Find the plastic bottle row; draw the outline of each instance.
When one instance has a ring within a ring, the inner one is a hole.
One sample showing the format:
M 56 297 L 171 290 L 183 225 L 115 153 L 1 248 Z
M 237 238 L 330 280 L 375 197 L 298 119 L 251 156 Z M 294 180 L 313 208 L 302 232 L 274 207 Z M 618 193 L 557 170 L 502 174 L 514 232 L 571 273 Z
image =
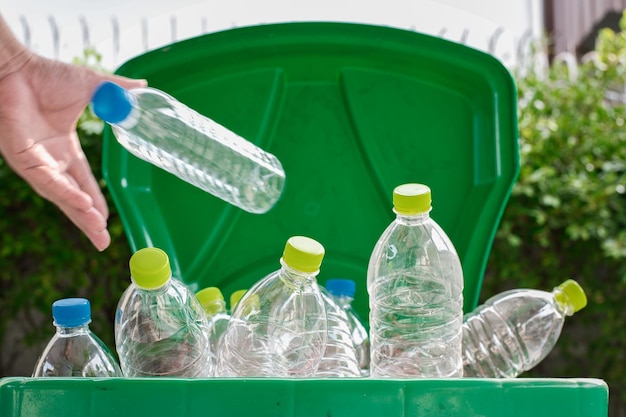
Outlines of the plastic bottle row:
M 227 331 L 233 314 L 238 321 L 259 312 L 260 307 L 258 294 L 251 297 L 254 302 L 244 301 L 246 306 L 238 314 L 236 308 L 247 290 L 235 291 L 230 298 L 230 312 L 227 308 L 222 292 L 216 287 L 206 288 L 193 295 L 187 286 L 171 276 L 167 255 L 159 249 L 148 248 L 138 251 L 131 259 L 133 284 L 126 290 L 119 303 L 116 325 L 116 347 L 121 360 L 121 370 L 114 357 L 100 339 L 89 330 L 90 314 L 89 301 L 82 298 L 64 299 L 53 303 L 53 317 L 57 331 L 38 361 L 33 376 L 165 376 L 204 377 L 221 375 L 216 370 L 223 350 L 222 337 Z M 332 279 L 318 290 L 324 306 L 327 333 L 324 352 L 312 375 L 321 377 L 344 376 L 356 377 L 368 375 L 369 343 L 367 332 L 351 306 L 356 282 L 345 279 Z M 158 275 L 168 270 L 166 282 L 162 283 Z M 297 237 L 289 240 L 295 244 L 304 238 Z M 233 354 L 232 346 L 226 352 Z M 287 255 L 287 263 L 292 259 Z
M 157 248 L 144 248 L 133 254 L 129 263 L 132 282 L 119 301 L 115 319 L 115 341 L 120 367 L 101 341 L 89 331 L 90 311 L 85 299 L 60 300 L 52 306 L 57 333 L 43 352 L 33 376 L 118 376 L 243 377 L 305 378 L 310 377 L 360 377 L 369 375 L 375 378 L 514 377 L 536 365 L 551 351 L 559 336 L 565 319 L 586 305 L 585 293 L 575 281 L 567 280 L 550 292 L 527 289 L 511 290 L 495 296 L 463 318 L 461 309 L 463 281 L 461 265 L 450 239 L 429 215 L 431 209 L 430 188 L 420 184 L 406 184 L 394 189 L 393 200 L 396 218 L 382 234 L 371 255 L 367 280 L 370 308 L 369 334 L 350 307 L 356 282 L 348 280 L 328 280 L 325 288 L 318 285 L 317 279 L 325 253 L 324 246 L 309 237 L 295 236 L 288 239 L 276 270 L 259 280 L 247 290 L 231 295 L 231 310 L 227 312 L 222 294 L 217 288 L 208 288 L 195 294 L 180 280 L 172 276 L 167 253 Z
M 550 351 L 558 339 L 565 315 L 570 315 L 584 304 L 583 294 L 575 282 L 567 281 L 550 292 L 528 289 L 511 290 L 494 297 L 466 317 L 463 326 L 463 345 L 464 377 L 515 377 L 539 363 Z M 90 314 L 89 300 L 80 298 L 59 300 L 53 304 L 53 315 L 57 333 L 50 341 L 38 361 L 33 376 L 41 377 L 48 376 L 111 377 L 123 375 L 115 357 L 96 335 L 89 330 Z M 202 303 L 208 318 L 208 337 L 212 352 L 218 352 L 220 336 L 226 328 L 230 314 L 225 311 L 223 299 L 219 290 L 211 288 L 196 295 L 207 303 Z M 336 376 L 338 370 L 352 376 L 357 376 L 351 354 L 332 360 L 330 356 L 339 354 L 345 346 L 339 343 L 327 344 L 325 357 L 318 366 L 317 376 L 323 377 Z M 357 348 L 356 353 L 362 376 L 367 376 L 369 361 L 367 331 L 353 314 L 351 319 L 352 341 Z M 345 324 L 328 319 L 329 332 L 334 333 L 339 342 L 348 340 Z M 350 296 L 338 296 L 339 305 L 350 311 Z M 231 295 L 231 306 L 236 304 L 236 299 L 243 291 Z M 326 286 L 332 286 L 330 279 Z M 322 295 L 327 294 L 322 287 Z

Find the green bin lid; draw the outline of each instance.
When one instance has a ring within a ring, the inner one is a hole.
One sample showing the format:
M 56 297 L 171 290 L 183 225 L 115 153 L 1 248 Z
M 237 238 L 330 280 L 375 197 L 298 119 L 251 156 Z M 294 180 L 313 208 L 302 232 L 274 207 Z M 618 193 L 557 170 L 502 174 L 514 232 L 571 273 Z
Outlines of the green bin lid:
M 461 258 L 465 277 L 464 310 L 469 312 L 476 306 L 489 251 L 498 224 L 519 169 L 515 84 L 509 72 L 495 57 L 467 46 L 407 30 L 353 23 L 327 22 L 293 22 L 237 28 L 178 42 L 131 59 L 119 68 L 117 74 L 147 79 L 150 85 L 167 93 L 279 157 L 287 174 L 284 193 L 274 208 L 264 215 L 250 214 L 228 204 L 129 154 L 116 141 L 108 128 L 104 131 L 103 172 L 133 250 L 148 246 L 160 247 L 169 255 L 172 270 L 195 290 L 214 285 L 227 293 L 249 286 L 277 268 L 286 239 L 295 235 L 306 235 L 320 242 L 327 250 L 318 281 L 340 276 L 356 280 L 355 309 L 367 318 L 366 270 L 370 254 L 379 236 L 394 218 L 392 196 L 395 186 L 412 182 L 429 186 L 433 197 L 431 215 L 449 235 Z

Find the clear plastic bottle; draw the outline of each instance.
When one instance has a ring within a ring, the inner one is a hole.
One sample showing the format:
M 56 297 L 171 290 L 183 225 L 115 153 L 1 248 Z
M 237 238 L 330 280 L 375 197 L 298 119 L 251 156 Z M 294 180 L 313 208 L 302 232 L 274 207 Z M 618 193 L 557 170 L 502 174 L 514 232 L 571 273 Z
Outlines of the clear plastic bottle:
M 356 284 L 354 280 L 337 278 L 327 280 L 325 285 L 327 290 L 331 294 L 338 305 L 345 311 L 351 331 L 352 340 L 357 354 L 357 358 L 362 376 L 369 376 L 370 352 L 370 342 L 368 332 L 359 316 L 353 309 L 352 304 L 356 290 Z
M 279 198 L 284 187 L 285 173 L 279 160 L 274 156 L 208 118 L 191 109 L 164 92 L 150 87 L 127 90 L 111 82 L 105 82 L 97 87 L 92 98 L 92 109 L 96 115 L 111 125 L 114 134 L 121 145 L 134 155 L 232 204 L 252 213 L 263 213 L 272 208 Z
M 124 292 L 118 304 L 115 325 L 115 339 L 121 367 L 125 376 L 175 376 L 186 377 L 205 376 L 207 362 L 210 349 L 207 334 L 207 318 L 198 300 L 186 285 L 177 279 L 172 278 L 169 260 L 165 252 L 157 248 L 143 248 L 133 254 L 129 262 L 132 283 Z
M 461 264 L 455 248 L 443 230 L 429 215 L 431 208 L 431 191 L 427 186 L 420 184 L 406 184 L 396 187 L 393 193 L 393 202 L 396 219 L 388 226 L 375 245 L 368 267 L 368 289 L 370 300 L 371 375 L 375 377 L 428 378 L 462 377 L 461 343 L 462 339 L 461 325 L 463 320 L 462 301 L 463 277 Z
M 575 280 L 567 280 L 549 292 L 531 289 L 517 289 L 506 291 L 488 299 L 484 304 L 465 316 L 463 327 L 463 365 L 465 377 L 512 378 L 534 367 L 548 355 L 559 338 L 565 319 L 586 306 L 587 300 L 584 291 Z
M 325 350 L 315 375 L 317 377 L 360 377 L 361 373 L 355 347 L 353 343 L 350 325 L 346 313 L 335 301 L 333 297 L 324 287 L 319 287 L 325 304 L 327 320 L 327 341 Z
M 47 344 L 37 362 L 32 377 L 112 377 L 123 376 L 115 357 L 102 341 L 90 330 L 89 325 L 91 321 L 91 309 L 89 301 L 83 298 L 69 298 L 56 301 L 52 306 L 52 312 L 56 333 Z
M 217 355 L 221 348 L 220 347 L 221 338 L 227 326 L 230 319 L 230 314 L 228 314 L 222 292 L 216 287 L 207 287 L 195 293 L 206 314 L 208 321 L 207 331 L 211 353 L 209 356 L 206 375 L 210 376 L 214 375 L 214 369 L 217 362 Z
M 288 239 L 280 262 L 281 268 L 258 281 L 243 296 L 232 313 L 230 321 L 222 340 L 222 349 L 219 354 L 217 375 L 221 376 L 274 377 L 313 377 L 323 355 L 327 339 L 327 331 L 325 307 L 316 279 L 324 254 L 324 247 L 315 240 L 302 236 L 295 236 Z

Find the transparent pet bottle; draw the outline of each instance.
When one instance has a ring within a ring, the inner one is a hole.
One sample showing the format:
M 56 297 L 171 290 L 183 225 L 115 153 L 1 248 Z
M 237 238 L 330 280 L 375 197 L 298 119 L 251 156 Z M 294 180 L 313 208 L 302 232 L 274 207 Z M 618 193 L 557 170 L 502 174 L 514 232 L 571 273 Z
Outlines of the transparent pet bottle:
M 214 375 L 214 369 L 217 363 L 217 356 L 221 348 L 220 347 L 221 338 L 227 326 L 230 319 L 230 315 L 227 311 L 222 292 L 216 287 L 207 287 L 197 292 L 196 295 L 206 314 L 208 321 L 207 329 L 210 348 L 209 362 L 207 366 L 207 376 Z
M 132 154 L 229 203 L 251 213 L 264 213 L 273 207 L 280 197 L 284 186 L 285 174 L 280 162 L 276 157 L 217 123 L 181 103 L 163 91 L 149 87 L 127 90 L 109 81 L 99 84 L 93 95 L 91 106 L 96 115 L 110 124 L 117 141 Z
M 89 301 L 83 298 L 69 298 L 55 301 L 52 306 L 52 312 L 56 333 L 50 340 L 37 361 L 32 377 L 110 377 L 123 376 L 116 359 L 101 339 L 92 332 L 89 327 L 91 320 L 91 309 Z
M 232 315 L 232 313 L 243 296 L 247 291 L 247 289 L 239 289 L 241 290 L 234 291 L 231 295 L 229 299 L 229 311 Z
M 327 280 L 325 286 L 328 291 L 333 297 L 336 303 L 345 311 L 351 331 L 351 335 L 356 351 L 358 361 L 362 376 L 369 376 L 370 352 L 370 342 L 368 332 L 363 322 L 352 306 L 356 290 L 356 281 L 348 279 L 335 278 Z
M 336 302 L 330 293 L 324 287 L 320 287 L 326 310 L 327 322 L 327 341 L 324 353 L 315 375 L 318 377 L 361 377 L 361 372 L 357 357 L 357 353 L 353 341 L 351 328 L 345 311 Z
M 188 377 L 205 376 L 206 366 L 210 352 L 207 329 L 208 322 L 201 305 L 191 290 L 181 281 L 172 277 L 169 260 L 165 252 L 157 248 L 143 248 L 133 254 L 130 260 L 131 284 L 124 292 L 118 304 L 115 325 L 115 340 L 121 368 L 125 376 L 167 376 Z
M 517 289 L 506 291 L 488 299 L 485 303 L 466 315 L 463 324 L 463 359 L 464 377 L 513 378 L 537 365 L 550 353 L 560 336 L 565 319 L 586 306 L 587 298 L 581 286 L 575 280 L 568 280 L 554 288 L 551 292 L 531 289 Z
M 223 336 L 217 371 L 218 376 L 275 377 L 301 378 L 314 376 L 324 353 L 327 340 L 326 312 L 321 293 L 316 280 L 324 254 L 324 247 L 313 239 L 302 236 L 295 236 L 288 239 L 282 256 L 280 260 L 281 268 L 258 281 L 243 296 L 232 313 L 227 329 Z
M 375 246 L 368 267 L 368 289 L 370 300 L 371 375 L 375 377 L 418 378 L 462 377 L 461 343 L 462 339 L 461 327 L 463 319 L 462 303 L 463 277 L 461 263 L 452 242 L 439 225 L 430 217 L 431 205 L 431 191 L 427 186 L 420 184 L 405 184 L 394 188 L 393 201 L 396 218 L 384 231 Z

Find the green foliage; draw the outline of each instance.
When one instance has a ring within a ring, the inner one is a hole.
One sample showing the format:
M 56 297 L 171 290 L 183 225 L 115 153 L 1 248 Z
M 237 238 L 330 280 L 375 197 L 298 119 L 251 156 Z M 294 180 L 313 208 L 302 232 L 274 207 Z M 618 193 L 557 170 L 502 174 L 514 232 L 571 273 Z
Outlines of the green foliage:
M 105 252 L 99 253 L 77 228 L 69 222 L 59 209 L 39 196 L 0 159 L 0 290 L 0 347 L 8 335 L 17 327 L 24 333 L 23 339 L 0 350 L 0 376 L 26 372 L 11 367 L 24 351 L 24 347 L 44 343 L 54 332 L 51 315 L 51 305 L 56 299 L 74 296 L 88 297 L 92 304 L 92 328 L 109 346 L 113 347 L 113 319 L 117 301 L 128 282 L 127 268 L 130 251 L 120 220 L 110 198 L 108 202 L 111 210 L 109 228 L 112 238 L 112 245 Z M 90 162 L 96 178 L 102 178 L 100 163 L 103 124 L 87 108 L 79 122 L 78 131 L 82 146 Z M 75 62 L 100 69 L 100 56 L 89 50 Z
M 546 71 L 530 71 L 525 67 L 518 77 L 521 172 L 503 217 L 490 257 L 482 292 L 484 299 L 505 289 L 523 287 L 550 290 L 568 277 L 576 279 L 586 291 L 589 299 L 588 307 L 567 320 L 557 347 L 546 360 L 526 376 L 543 377 L 575 376 L 603 378 L 611 388 L 611 407 L 615 412 L 626 400 L 626 359 L 622 351 L 626 342 L 626 315 L 623 304 L 626 297 L 626 117 L 626 34 L 605 29 L 599 35 L 596 51 L 574 64 L 557 58 Z

